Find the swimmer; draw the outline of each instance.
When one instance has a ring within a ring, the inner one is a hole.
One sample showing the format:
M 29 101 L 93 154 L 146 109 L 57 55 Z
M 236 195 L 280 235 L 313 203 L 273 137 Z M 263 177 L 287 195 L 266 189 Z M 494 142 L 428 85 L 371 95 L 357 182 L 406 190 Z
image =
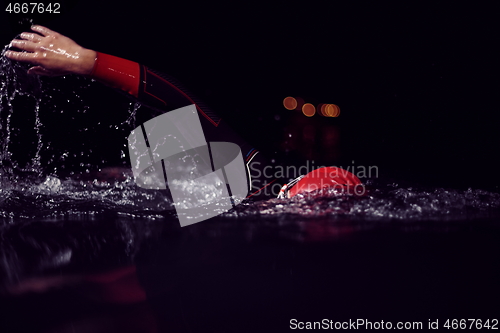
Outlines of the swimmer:
M 28 70 L 28 74 L 51 76 L 74 74 L 87 76 L 126 93 L 148 107 L 165 112 L 171 111 L 194 104 L 198 112 L 204 134 L 208 142 L 232 142 L 240 147 L 247 171 L 247 180 L 250 185 L 248 197 L 263 199 L 270 196 L 269 188 L 277 186 L 281 189 L 277 198 L 289 198 L 301 193 L 311 192 L 323 188 L 337 188 L 354 194 L 353 188 L 363 184 L 356 176 L 346 170 L 334 167 L 326 167 L 317 169 L 286 184 L 286 180 L 265 176 L 264 167 L 270 165 L 261 153 L 243 140 L 214 112 L 207 107 L 173 78 L 143 65 L 125 59 L 84 48 L 69 38 L 40 25 L 34 25 L 31 32 L 23 32 L 18 39 L 12 40 L 11 45 L 21 51 L 7 50 L 4 57 L 34 65 Z

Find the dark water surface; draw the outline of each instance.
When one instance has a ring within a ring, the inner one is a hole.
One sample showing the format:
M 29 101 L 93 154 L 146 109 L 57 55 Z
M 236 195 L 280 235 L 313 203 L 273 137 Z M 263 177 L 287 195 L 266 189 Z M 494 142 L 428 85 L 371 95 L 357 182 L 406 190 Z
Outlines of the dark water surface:
M 393 183 L 384 185 L 372 182 L 368 195 L 360 197 L 323 193 L 310 197 L 242 203 L 236 210 L 194 225 L 181 228 L 170 205 L 161 193 L 137 188 L 130 179 L 111 184 L 49 178 L 39 184 L 19 188 L 20 182 L 8 189 L 2 186 L 1 271 L 3 327 L 6 332 L 279 332 L 290 330 L 290 320 L 308 321 L 361 319 L 390 322 L 406 321 L 427 323 L 439 319 L 443 325 L 446 319 L 476 318 L 484 320 L 498 318 L 500 293 L 498 255 L 500 248 L 499 195 L 487 191 L 406 188 Z

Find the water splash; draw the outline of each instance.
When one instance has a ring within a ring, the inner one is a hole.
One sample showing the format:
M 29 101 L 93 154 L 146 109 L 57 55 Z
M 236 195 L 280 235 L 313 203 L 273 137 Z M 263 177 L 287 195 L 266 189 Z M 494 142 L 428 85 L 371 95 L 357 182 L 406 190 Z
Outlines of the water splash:
M 9 44 L 2 49 L 0 60 L 0 97 L 1 101 L 0 106 L 0 166 L 4 173 L 11 174 L 14 168 L 18 167 L 17 163 L 12 160 L 12 153 L 10 149 L 12 132 L 11 121 L 15 106 L 14 100 L 22 98 L 29 99 L 34 103 L 35 120 L 33 125 L 36 133 L 37 141 L 35 153 L 30 162 L 21 169 L 23 171 L 40 172 L 40 152 L 42 148 L 42 136 L 40 130 L 42 124 L 39 117 L 40 103 L 40 99 L 42 90 L 40 79 L 36 76 L 31 76 L 26 73 L 28 68 L 25 64 L 13 61 L 3 56 L 5 52 L 9 49 Z
M 172 208 L 163 191 L 148 191 L 137 187 L 131 176 L 127 177 L 122 181 L 111 182 L 105 181 L 94 181 L 66 179 L 62 180 L 54 176 L 48 176 L 41 184 L 35 184 L 21 180 L 9 188 L 1 188 L 0 193 L 0 217 L 8 218 L 35 219 L 53 219 L 73 217 L 94 216 L 111 212 L 119 215 L 136 217 L 143 216 L 152 217 Z
M 135 102 L 135 103 L 130 102 L 130 107 L 129 114 L 130 114 L 128 118 L 119 125 L 128 125 L 133 128 L 135 128 L 137 127 L 136 123 L 136 119 L 137 113 L 141 105 L 139 102 Z
M 368 189 L 366 195 L 362 196 L 340 193 L 334 189 L 324 189 L 305 195 L 300 194 L 290 199 L 281 200 L 277 199 L 250 204 L 239 210 L 239 216 L 259 216 L 263 217 L 284 216 L 294 216 L 298 218 L 321 218 L 333 221 L 348 218 L 354 220 L 381 221 L 422 221 L 435 220 L 446 221 L 496 217 L 500 217 L 500 194 L 477 189 L 462 190 L 439 188 L 424 188 L 419 186 L 405 187 L 394 183 L 377 180 L 367 180 Z

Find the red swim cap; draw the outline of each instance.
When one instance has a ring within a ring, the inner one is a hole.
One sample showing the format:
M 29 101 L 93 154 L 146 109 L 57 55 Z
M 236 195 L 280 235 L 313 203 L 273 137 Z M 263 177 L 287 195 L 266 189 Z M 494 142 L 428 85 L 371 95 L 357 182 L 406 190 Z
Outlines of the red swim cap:
M 357 194 L 355 187 L 358 185 L 362 185 L 362 183 L 355 175 L 348 171 L 337 167 L 324 167 L 315 170 L 307 174 L 288 190 L 288 197 L 290 198 L 300 193 L 310 192 L 324 188 L 338 188 L 340 191 Z

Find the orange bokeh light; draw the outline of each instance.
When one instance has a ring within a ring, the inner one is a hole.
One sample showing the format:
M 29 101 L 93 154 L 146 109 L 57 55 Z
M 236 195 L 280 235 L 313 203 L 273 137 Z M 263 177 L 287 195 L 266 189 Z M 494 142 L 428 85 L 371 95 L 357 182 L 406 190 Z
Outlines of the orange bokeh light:
M 340 114 L 340 109 L 338 105 L 333 104 L 336 110 L 336 113 L 332 116 L 334 117 L 338 117 Z
M 316 109 L 313 104 L 307 103 L 302 106 L 302 113 L 307 116 L 310 117 L 311 117 L 316 113 Z
M 327 104 L 322 103 L 320 104 L 319 104 L 317 108 L 319 111 L 321 115 L 326 117 L 328 116 L 325 111 L 326 109 Z
M 333 104 L 327 104 L 326 108 L 325 109 L 325 114 L 330 117 L 338 117 L 340 113 L 340 109 L 337 105 Z
M 295 110 L 298 104 L 297 100 L 293 97 L 289 97 L 291 96 L 287 97 L 283 100 L 283 104 L 285 108 L 289 110 Z

